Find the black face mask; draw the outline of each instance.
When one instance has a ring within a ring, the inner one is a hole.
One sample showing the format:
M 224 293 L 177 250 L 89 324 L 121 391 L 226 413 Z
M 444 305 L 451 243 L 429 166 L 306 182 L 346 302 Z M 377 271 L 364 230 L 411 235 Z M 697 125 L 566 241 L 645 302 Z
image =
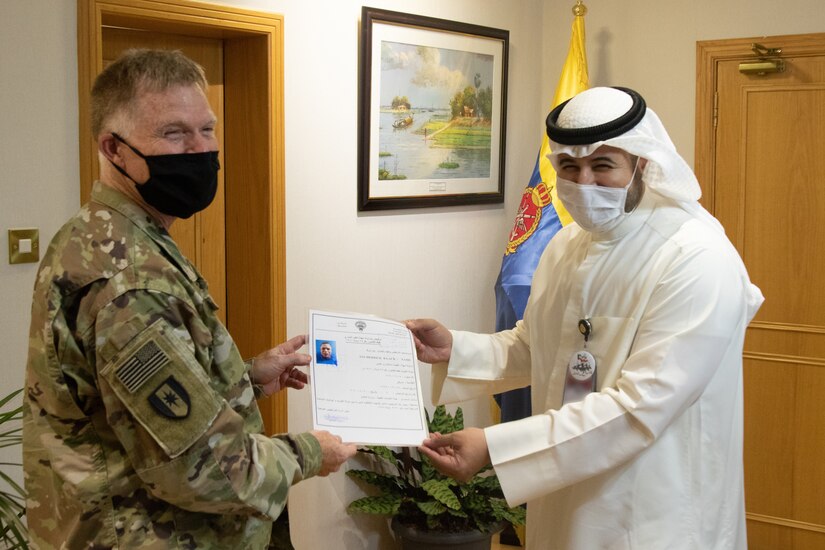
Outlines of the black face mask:
M 164 214 L 180 218 L 188 218 L 209 206 L 214 199 L 217 189 L 217 173 L 220 168 L 217 151 L 193 153 L 145 156 L 121 137 L 113 132 L 114 137 L 126 145 L 146 162 L 149 172 L 149 178 L 144 184 L 139 184 L 120 167 L 112 163 L 117 170 L 136 184 L 136 188 L 145 202 Z

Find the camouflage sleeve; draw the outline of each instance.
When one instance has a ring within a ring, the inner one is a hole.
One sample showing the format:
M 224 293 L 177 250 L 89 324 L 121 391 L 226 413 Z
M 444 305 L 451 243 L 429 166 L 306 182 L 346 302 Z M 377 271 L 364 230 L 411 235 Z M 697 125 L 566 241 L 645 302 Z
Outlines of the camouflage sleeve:
M 136 473 L 156 497 L 188 510 L 219 514 L 249 514 L 275 519 L 286 505 L 287 489 L 299 481 L 317 474 L 320 469 L 321 449 L 317 439 L 310 434 L 290 435 L 270 438 L 250 428 L 249 409 L 257 407 L 245 365 L 227 334 L 226 341 L 215 342 L 213 334 L 190 304 L 167 293 L 145 290 L 132 290 L 120 296 L 97 313 L 95 343 L 100 386 L 109 425 L 128 456 Z
M 299 434 L 284 434 L 276 435 L 275 438 L 282 439 L 287 441 L 298 458 L 298 462 L 301 464 L 303 472 L 311 472 L 311 475 L 316 475 L 321 469 L 323 456 L 319 441 L 316 437 L 309 433 L 303 433 Z
M 252 381 L 255 400 L 266 397 L 263 385 L 256 383 Z M 244 364 L 247 378 L 248 376 L 251 381 L 252 379 L 252 371 L 255 359 L 256 358 L 252 358 L 245 361 Z

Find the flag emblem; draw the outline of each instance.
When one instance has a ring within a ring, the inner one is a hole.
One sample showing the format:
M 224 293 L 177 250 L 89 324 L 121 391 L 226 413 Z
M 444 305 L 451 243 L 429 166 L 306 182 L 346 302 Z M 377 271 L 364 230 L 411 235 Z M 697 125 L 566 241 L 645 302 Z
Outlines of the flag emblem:
M 149 341 L 134 353 L 117 371 L 117 377 L 123 384 L 130 393 L 134 393 L 138 389 L 154 374 L 160 370 L 169 360 L 166 354 L 153 341 Z
M 148 399 L 153 408 L 165 417 L 173 419 L 181 419 L 185 418 L 189 415 L 190 407 L 190 398 L 188 393 L 178 381 L 173 376 L 169 376 L 158 387 L 153 393 L 149 395 Z
M 551 197 L 550 190 L 543 182 L 539 182 L 536 186 L 526 188 L 522 198 L 516 216 L 514 225 L 509 237 L 509 241 L 505 252 L 505 256 L 516 252 L 519 246 L 527 240 L 536 230 L 540 224 L 543 208 L 551 203 Z

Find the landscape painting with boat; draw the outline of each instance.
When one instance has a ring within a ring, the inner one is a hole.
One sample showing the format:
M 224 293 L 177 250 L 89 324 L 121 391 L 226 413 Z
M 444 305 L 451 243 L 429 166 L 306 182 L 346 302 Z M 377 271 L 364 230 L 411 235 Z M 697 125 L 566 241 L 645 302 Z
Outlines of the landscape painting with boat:
M 481 53 L 387 41 L 381 41 L 381 50 L 378 173 L 378 180 L 450 180 L 464 178 L 489 178 L 491 174 L 492 126 L 494 103 L 493 92 L 494 56 Z

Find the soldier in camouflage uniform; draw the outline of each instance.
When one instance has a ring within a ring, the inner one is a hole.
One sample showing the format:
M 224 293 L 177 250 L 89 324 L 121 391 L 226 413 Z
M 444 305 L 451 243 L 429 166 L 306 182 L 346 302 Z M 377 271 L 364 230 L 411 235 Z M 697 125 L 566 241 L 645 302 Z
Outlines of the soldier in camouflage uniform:
M 102 172 L 89 201 L 54 237 L 39 269 L 34 292 L 24 406 L 24 463 L 28 521 L 32 545 L 37 548 L 236 548 L 266 548 L 274 522 L 286 505 L 288 487 L 304 479 L 337 470 L 356 450 L 325 431 L 266 437 L 255 398 L 286 387 L 303 388 L 307 376 L 293 367 L 308 364 L 310 357 L 298 351 L 306 341 L 300 335 L 246 363 L 216 314 L 205 282 L 166 231 L 172 222 L 206 207 L 214 195 L 217 170 L 215 119 L 203 93 L 207 86 L 201 68 L 178 52 L 133 50 L 116 61 L 99 76 L 93 91 L 93 132 L 98 138 Z

